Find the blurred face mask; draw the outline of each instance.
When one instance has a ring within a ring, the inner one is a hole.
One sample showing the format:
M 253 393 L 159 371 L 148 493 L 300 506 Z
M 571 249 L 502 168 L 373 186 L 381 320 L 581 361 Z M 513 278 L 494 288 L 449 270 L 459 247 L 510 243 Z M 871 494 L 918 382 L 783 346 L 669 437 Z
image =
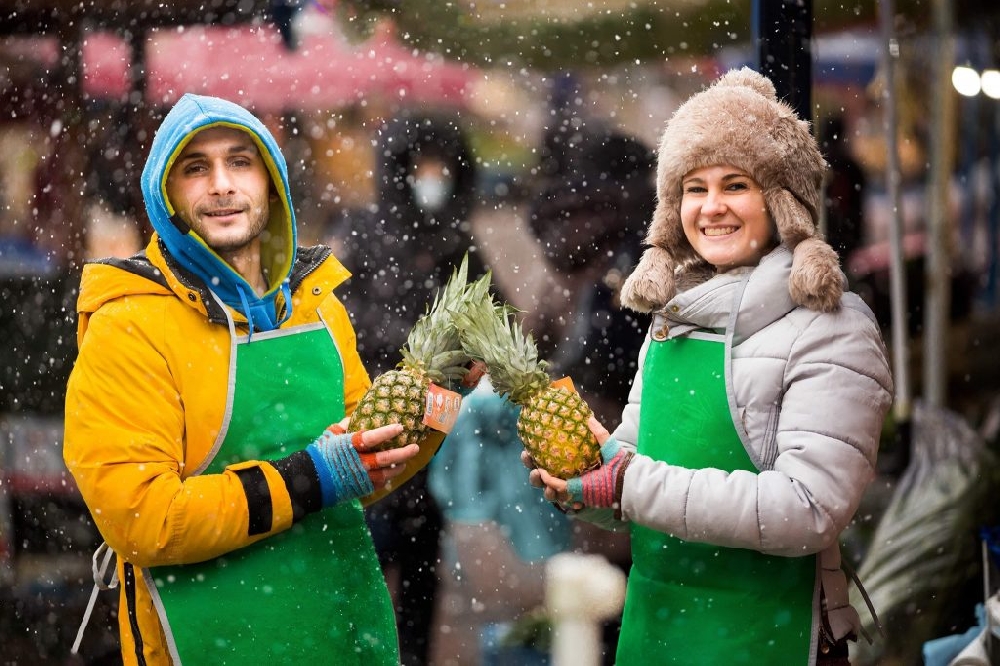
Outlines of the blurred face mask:
M 454 183 L 446 163 L 435 155 L 423 155 L 416 160 L 412 174 L 412 186 L 414 202 L 424 213 L 434 213 L 443 209 L 448 199 L 453 193 Z
M 416 178 L 413 183 L 414 198 L 417 205 L 423 210 L 429 212 L 435 212 L 441 209 L 444 205 L 451 193 L 451 183 L 439 177 L 427 176 Z

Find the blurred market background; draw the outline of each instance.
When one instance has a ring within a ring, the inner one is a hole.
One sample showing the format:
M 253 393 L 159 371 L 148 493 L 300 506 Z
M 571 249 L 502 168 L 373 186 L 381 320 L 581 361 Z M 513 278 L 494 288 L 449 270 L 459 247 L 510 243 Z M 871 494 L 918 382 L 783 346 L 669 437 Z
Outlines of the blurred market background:
M 100 594 L 78 655 L 69 654 L 92 589 L 91 554 L 101 541 L 61 461 L 63 389 L 75 357 L 75 291 L 83 263 L 93 258 L 131 255 L 143 247 L 150 232 L 137 182 L 153 132 L 166 110 L 185 92 L 219 95 L 241 103 L 265 120 L 283 146 L 293 181 L 302 244 L 331 243 L 354 272 L 356 294 L 406 263 L 387 243 L 386 220 L 446 225 L 458 247 L 427 247 L 431 263 L 406 270 L 436 270 L 467 249 L 492 271 L 497 289 L 532 321 L 532 312 L 569 308 L 581 289 L 581 272 L 564 270 L 537 222 L 539 200 L 587 169 L 584 136 L 623 136 L 653 151 L 664 123 L 679 103 L 729 68 L 748 65 L 769 73 L 781 94 L 812 121 L 833 169 L 823 226 L 840 248 L 849 280 L 876 312 L 890 347 L 899 393 L 883 439 L 880 475 L 844 542 L 849 562 L 858 570 L 886 628 L 854 653 L 855 664 L 919 664 L 924 642 L 974 628 L 976 607 L 1000 585 L 989 529 L 1000 524 L 997 453 L 1000 434 L 1000 12 L 992 0 L 753 0 L 452 0 L 0 0 L 0 664 L 116 664 L 116 591 Z M 560 524 L 531 524 L 545 533 L 525 536 L 517 490 L 493 489 L 498 507 L 463 511 L 446 478 L 457 469 L 442 463 L 429 473 L 443 519 L 427 664 L 549 664 L 544 601 L 546 560 L 559 550 L 599 553 L 612 562 L 627 562 L 627 544 Z M 537 318 L 536 335 L 558 347 L 560 317 Z M 585 279 L 612 285 L 622 268 L 602 268 Z

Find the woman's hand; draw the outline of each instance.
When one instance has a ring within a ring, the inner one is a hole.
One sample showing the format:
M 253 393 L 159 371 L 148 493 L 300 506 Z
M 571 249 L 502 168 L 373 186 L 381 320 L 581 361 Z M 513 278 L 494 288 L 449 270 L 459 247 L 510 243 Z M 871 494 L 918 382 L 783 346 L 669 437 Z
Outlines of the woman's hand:
M 544 497 L 549 501 L 574 510 L 580 510 L 585 506 L 581 498 L 575 498 L 571 503 L 571 495 L 569 489 L 569 481 L 560 479 L 537 467 L 527 451 L 523 451 L 521 456 L 522 462 L 529 470 L 529 482 L 533 487 L 543 488 Z M 603 447 L 610 437 L 609 431 L 592 415 L 588 422 L 588 426 L 602 448 L 602 467 L 583 475 L 580 480 L 586 479 L 588 475 L 600 473 L 609 461 L 603 459 Z

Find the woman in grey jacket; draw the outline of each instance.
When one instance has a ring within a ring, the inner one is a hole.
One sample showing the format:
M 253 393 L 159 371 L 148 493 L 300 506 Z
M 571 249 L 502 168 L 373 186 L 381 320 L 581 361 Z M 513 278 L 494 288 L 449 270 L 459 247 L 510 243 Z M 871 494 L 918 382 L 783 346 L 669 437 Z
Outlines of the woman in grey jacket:
M 631 529 L 633 558 L 617 663 L 752 664 L 844 664 L 861 622 L 849 602 L 837 539 L 854 515 L 874 471 L 881 428 L 892 398 L 892 381 L 880 332 L 871 312 L 856 294 L 846 293 L 836 253 L 818 237 L 816 225 L 826 164 L 806 123 L 776 97 L 772 83 L 750 69 L 730 72 L 681 106 L 668 123 L 658 151 L 657 206 L 647 238 L 649 247 L 622 290 L 623 305 L 655 314 L 621 425 L 611 437 L 595 420 L 591 427 L 602 443 L 603 466 L 567 482 L 533 468 L 530 480 L 579 517 L 612 529 Z

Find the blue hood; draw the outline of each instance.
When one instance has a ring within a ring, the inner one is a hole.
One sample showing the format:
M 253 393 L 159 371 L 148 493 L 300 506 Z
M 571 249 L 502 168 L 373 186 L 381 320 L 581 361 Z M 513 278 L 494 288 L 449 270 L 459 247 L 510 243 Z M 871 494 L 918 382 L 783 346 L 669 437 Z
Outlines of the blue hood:
M 273 136 L 257 118 L 240 106 L 218 98 L 185 94 L 165 117 L 153 140 L 149 156 L 142 173 L 142 191 L 147 213 L 153 227 L 172 256 L 185 267 L 205 281 L 206 285 L 225 303 L 245 315 L 253 328 L 270 331 L 290 316 L 292 307 L 288 281 L 295 258 L 296 228 L 285 160 Z M 172 219 L 174 210 L 166 195 L 166 181 L 169 170 L 184 147 L 198 131 L 220 125 L 243 130 L 252 136 L 265 162 L 279 196 L 280 205 L 272 205 L 270 219 L 261 239 L 261 264 L 269 278 L 268 291 L 259 298 L 251 285 L 184 223 L 176 224 Z M 279 321 L 277 299 L 283 293 L 284 315 Z

